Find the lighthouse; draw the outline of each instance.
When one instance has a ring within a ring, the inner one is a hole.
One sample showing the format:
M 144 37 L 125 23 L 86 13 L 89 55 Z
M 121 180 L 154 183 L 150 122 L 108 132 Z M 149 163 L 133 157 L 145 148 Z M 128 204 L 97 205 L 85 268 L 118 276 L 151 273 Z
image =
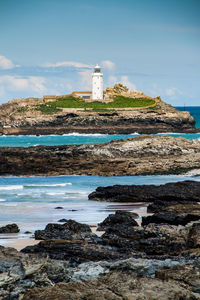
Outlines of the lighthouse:
M 94 71 L 92 75 L 92 99 L 95 100 L 103 99 L 103 74 L 101 73 L 101 69 L 99 65 L 96 65 L 94 69 Z

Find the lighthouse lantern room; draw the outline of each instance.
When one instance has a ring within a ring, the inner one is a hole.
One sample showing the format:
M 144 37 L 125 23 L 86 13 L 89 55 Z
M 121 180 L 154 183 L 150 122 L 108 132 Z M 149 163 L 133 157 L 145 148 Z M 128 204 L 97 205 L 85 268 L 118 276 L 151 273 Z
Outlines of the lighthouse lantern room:
M 103 99 L 103 73 L 102 75 L 100 66 L 96 65 L 94 69 L 94 71 L 92 75 L 92 99 L 96 100 Z

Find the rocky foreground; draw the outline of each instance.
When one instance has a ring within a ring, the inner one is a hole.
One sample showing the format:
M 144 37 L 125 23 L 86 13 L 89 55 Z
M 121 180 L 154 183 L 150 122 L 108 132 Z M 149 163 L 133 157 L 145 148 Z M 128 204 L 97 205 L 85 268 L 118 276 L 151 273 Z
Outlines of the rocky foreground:
M 127 175 L 152 174 L 170 174 L 183 173 L 189 170 L 200 168 L 200 141 L 196 140 L 191 141 L 181 137 L 177 138 L 166 136 L 152 137 L 148 135 L 143 137 L 138 137 L 92 145 L 75 145 L 53 146 L 38 146 L 25 148 L 15 147 L 0 147 L 0 175 L 68 175 L 95 175 L 104 176 Z
M 91 110 L 87 111 L 83 109 L 69 108 L 59 108 L 61 111 L 49 115 L 41 112 L 38 108 L 42 105 L 46 105 L 47 101 L 52 101 L 51 96 L 46 96 L 40 99 L 38 98 L 16 99 L 4 104 L 0 106 L 0 134 L 25 135 L 35 135 L 64 134 L 76 132 L 81 133 L 125 134 L 137 132 L 143 134 L 150 134 L 162 132 L 196 132 L 194 118 L 187 112 L 180 111 L 168 104 L 164 102 L 159 97 L 153 98 L 157 104 L 152 107 L 123 108 L 119 109 L 117 108 L 100 112 Z M 54 97 L 53 102 L 60 98 L 60 97 Z
M 162 208 L 151 216 L 143 217 L 142 225 L 138 225 L 138 216 L 130 212 L 118 211 L 114 214 L 109 215 L 105 220 L 100 223 L 98 229 L 105 232 L 100 236 L 91 232 L 90 226 L 72 220 L 68 220 L 62 224 L 48 224 L 45 229 L 35 231 L 35 239 L 42 240 L 37 245 L 25 247 L 20 253 L 11 248 L 0 247 L 0 296 L 2 300 L 16 299 L 31 300 L 76 300 L 87 299 L 96 300 L 145 299 L 166 300 L 175 299 L 179 300 L 186 299 L 200 299 L 200 195 L 198 191 L 200 183 L 188 181 L 179 186 L 180 190 L 180 198 L 170 199 L 162 199 Z M 151 205 L 158 202 L 156 190 L 151 199 Z M 192 188 L 196 189 L 190 200 L 187 196 Z M 173 183 L 169 190 L 178 185 Z

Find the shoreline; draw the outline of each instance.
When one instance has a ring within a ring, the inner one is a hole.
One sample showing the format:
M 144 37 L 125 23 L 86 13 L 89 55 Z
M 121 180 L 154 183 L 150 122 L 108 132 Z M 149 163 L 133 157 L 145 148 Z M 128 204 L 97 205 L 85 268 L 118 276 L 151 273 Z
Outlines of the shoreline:
M 141 218 L 144 216 L 150 216 L 151 214 L 152 213 L 147 213 L 147 203 L 130 203 L 126 202 L 128 203 L 122 203 L 116 204 L 114 203 L 110 205 L 108 205 L 108 215 L 113 214 L 118 210 L 131 212 L 136 213 L 137 213 L 139 217 L 136 220 L 139 226 L 141 225 Z M 0 233 L 0 245 L 6 247 L 10 247 L 14 248 L 19 251 L 27 246 L 30 246 L 38 244 L 41 240 L 35 240 L 35 239 L 33 235 L 29 237 L 17 237 L 18 234 L 7 234 L 5 235 L 7 236 L 2 238 Z M 100 236 L 105 232 L 103 231 L 97 231 L 98 224 L 97 223 L 95 224 L 88 224 L 91 228 L 92 232 Z M 63 224 L 65 223 L 53 222 L 49 221 L 48 224 L 50 223 L 57 224 Z M 143 211 L 139 210 L 141 209 L 145 210 Z M 2 244 L 2 241 L 6 242 Z M 41 230 L 43 229 L 42 227 Z

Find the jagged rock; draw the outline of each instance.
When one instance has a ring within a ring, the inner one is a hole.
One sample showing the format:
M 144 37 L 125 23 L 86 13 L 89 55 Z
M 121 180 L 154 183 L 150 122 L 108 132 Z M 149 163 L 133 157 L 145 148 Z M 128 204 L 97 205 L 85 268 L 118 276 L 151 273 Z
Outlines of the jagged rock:
M 64 218 L 59 220 L 57 221 L 63 223 L 64 223 L 68 221 L 68 220 Z
M 0 228 L 0 234 L 9 233 L 18 233 L 20 230 L 17 224 L 13 223 L 14 224 L 9 224 L 5 226 L 1 227 Z
M 159 213 L 159 212 L 168 210 L 168 208 L 173 206 L 174 207 L 180 204 L 176 200 L 174 201 L 169 201 L 155 200 L 155 202 L 151 203 L 147 206 L 147 212 L 150 213 Z M 192 201 L 188 202 L 182 201 L 179 202 L 184 204 L 183 205 L 185 204 L 190 205 L 195 205 L 196 202 Z
M 185 261 L 173 261 L 168 259 L 164 261 L 158 260 L 138 259 L 132 258 L 127 260 L 109 261 L 89 262 L 76 265 L 70 265 L 68 261 L 56 260 L 52 260 L 45 256 L 30 255 L 18 252 L 18 251 L 12 248 L 8 248 L 0 247 L 0 296 L 2 300 L 19 299 L 29 289 L 36 287 L 43 287 L 55 285 L 56 283 L 74 281 L 84 281 L 100 277 L 111 271 L 121 271 L 126 270 L 126 272 L 131 272 L 137 276 L 143 276 L 154 277 L 157 270 L 163 267 L 172 267 L 176 265 L 184 265 Z
M 161 224 L 165 223 L 173 225 L 183 225 L 183 226 L 192 221 L 196 221 L 200 219 L 200 210 L 196 212 L 190 212 L 182 213 L 178 211 L 167 211 L 153 214 L 153 215 L 145 217 L 142 217 L 142 226 L 147 225 L 151 223 Z
M 46 226 L 44 230 L 39 230 L 35 231 L 35 239 L 39 240 L 58 239 L 71 239 L 74 234 L 86 232 L 89 233 L 91 232 L 89 225 L 79 223 L 75 221 L 70 219 L 66 223 L 62 224 L 51 223 Z
M 200 223 L 194 223 L 193 225 L 192 223 L 192 227 L 191 225 L 188 230 L 189 230 L 188 234 L 187 243 L 187 247 L 190 248 L 196 248 L 200 249 Z
M 169 225 L 165 224 L 161 225 L 155 224 L 149 224 L 143 228 L 141 227 L 129 227 L 127 231 L 125 226 L 123 227 L 121 226 L 113 228 L 108 228 L 104 234 L 103 233 L 102 239 L 104 244 L 120 248 L 121 252 L 130 253 L 136 253 L 134 254 L 142 253 L 148 256 L 153 257 L 168 257 L 173 255 L 176 256 L 180 255 L 186 248 L 187 231 L 184 231 L 183 228 L 177 228 L 177 226 Z
M 125 258 L 126 256 L 118 252 L 117 249 L 102 245 L 98 241 L 99 237 L 94 238 L 93 242 L 84 239 L 80 239 L 78 236 L 71 240 L 52 240 L 42 241 L 36 245 L 32 246 L 28 246 L 20 251 L 24 253 L 37 253 L 48 254 L 51 259 L 65 260 L 69 260 L 71 262 L 80 263 L 90 261 L 110 260 L 115 259 Z
M 137 226 L 138 226 L 138 223 L 134 220 L 139 217 L 138 214 L 129 212 L 121 211 L 116 211 L 115 214 L 111 214 L 102 222 L 97 225 L 99 225 L 97 229 L 99 231 L 105 230 L 106 228 L 110 227 L 114 227 L 117 225 Z
M 195 288 L 193 283 L 189 280 L 184 281 L 183 276 L 181 282 L 178 278 L 179 274 L 184 272 L 184 268 L 180 269 L 176 269 L 172 276 L 166 279 L 142 277 L 138 277 L 132 272 L 120 271 L 122 272 L 111 272 L 100 278 L 83 282 L 63 283 L 58 284 L 52 287 L 40 288 L 35 288 L 27 292 L 24 296 L 23 300 L 44 300 L 55 300 L 53 299 L 61 300 L 65 299 L 70 300 L 90 299 L 95 300 L 106 300 L 110 299 L 114 300 L 129 299 L 148 299 L 163 300 L 176 299 L 178 300 L 183 299 L 187 300 L 192 299 L 196 300 L 200 298 L 198 287 L 199 281 L 197 277 L 197 271 L 195 276 L 192 277 L 196 279 L 197 288 Z
M 200 270 L 199 263 L 193 263 L 195 264 L 184 265 L 186 266 L 181 265 L 177 265 L 169 268 L 169 267 L 162 268 L 158 270 L 156 270 L 156 278 L 166 281 L 167 280 L 174 280 L 177 282 L 184 282 L 185 284 L 190 286 L 190 290 L 198 295 L 198 300 L 200 297 L 200 281 L 199 272 Z
M 179 203 L 191 202 L 196 202 L 200 201 L 200 182 L 196 181 L 191 181 L 187 180 L 181 182 L 169 183 L 162 185 L 157 186 L 155 185 L 118 185 L 103 187 L 98 187 L 95 192 L 93 192 L 87 197 L 91 200 L 100 201 L 123 202 L 152 202 L 156 205 L 159 205 L 159 207 L 171 204 L 171 205 Z

